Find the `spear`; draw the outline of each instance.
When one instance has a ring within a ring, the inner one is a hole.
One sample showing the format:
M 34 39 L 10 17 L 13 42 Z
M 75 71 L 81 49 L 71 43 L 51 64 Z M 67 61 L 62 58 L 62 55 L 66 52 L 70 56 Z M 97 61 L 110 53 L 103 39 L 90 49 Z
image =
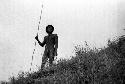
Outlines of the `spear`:
M 42 13 L 43 5 L 42 3 L 42 7 L 39 20 L 38 24 L 37 35 L 38 36 L 39 31 L 40 27 L 39 29 L 41 23 L 41 19 Z M 33 63 L 34 56 L 36 49 L 36 40 L 34 44 L 35 48 L 33 50 L 32 58 L 31 65 L 32 67 Z M 31 72 L 31 67 L 30 70 Z

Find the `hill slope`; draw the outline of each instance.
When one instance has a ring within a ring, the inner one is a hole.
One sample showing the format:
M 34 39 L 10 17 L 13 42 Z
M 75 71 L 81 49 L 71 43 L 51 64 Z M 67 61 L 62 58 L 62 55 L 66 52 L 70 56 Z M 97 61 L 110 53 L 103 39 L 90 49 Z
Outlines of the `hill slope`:
M 75 46 L 75 54 L 76 56 L 71 58 L 71 59 L 66 60 L 66 59 L 59 60 L 58 63 L 53 65 L 53 67 L 47 67 L 45 70 L 41 71 L 40 70 L 36 72 L 31 73 L 27 72 L 22 72 L 17 78 L 13 77 L 11 77 L 10 84 L 121 84 L 125 83 L 125 53 L 125 46 L 125 37 L 119 37 L 119 38 L 113 41 L 108 41 L 108 47 L 100 49 L 91 49 L 88 47 L 84 48 L 79 46 Z

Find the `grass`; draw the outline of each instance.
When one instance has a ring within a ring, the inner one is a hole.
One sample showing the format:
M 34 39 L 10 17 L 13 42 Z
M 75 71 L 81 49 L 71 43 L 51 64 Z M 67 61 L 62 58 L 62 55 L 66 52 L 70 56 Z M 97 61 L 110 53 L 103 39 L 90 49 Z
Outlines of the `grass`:
M 124 54 L 125 52 L 123 48 L 124 48 L 122 43 L 124 42 L 125 37 L 120 37 L 113 41 L 108 40 L 107 47 L 100 49 L 95 49 L 97 48 L 91 49 L 87 46 L 88 47 L 84 48 L 80 46 L 75 46 L 75 57 L 73 57 L 70 59 L 60 59 L 57 64 L 54 64 L 51 68 L 41 72 L 40 74 L 40 70 L 36 72 L 28 73 L 30 72 L 23 72 L 19 74 L 18 73 L 18 77 L 11 77 L 10 80 L 9 84 L 121 84 L 125 83 L 125 59 Z

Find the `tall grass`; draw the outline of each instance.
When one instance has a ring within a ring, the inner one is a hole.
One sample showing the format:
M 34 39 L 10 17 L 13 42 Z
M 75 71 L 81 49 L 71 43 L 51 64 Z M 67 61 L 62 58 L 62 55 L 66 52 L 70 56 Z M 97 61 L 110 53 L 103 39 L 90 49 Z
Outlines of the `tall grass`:
M 87 46 L 88 47 L 84 48 L 80 46 L 75 46 L 75 57 L 73 57 L 70 59 L 60 59 L 57 64 L 55 64 L 50 68 L 40 72 L 40 70 L 36 72 L 31 73 L 27 72 L 23 72 L 19 74 L 17 78 L 13 77 L 11 77 L 11 79 L 10 83 L 13 84 L 121 84 L 125 83 L 125 65 L 124 52 L 125 52 L 122 46 L 123 46 L 122 42 L 124 42 L 125 37 L 119 37 L 119 38 L 113 41 L 111 41 L 109 40 L 107 44 L 108 46 L 99 50 L 100 49 L 93 48 L 95 49 L 91 49 Z

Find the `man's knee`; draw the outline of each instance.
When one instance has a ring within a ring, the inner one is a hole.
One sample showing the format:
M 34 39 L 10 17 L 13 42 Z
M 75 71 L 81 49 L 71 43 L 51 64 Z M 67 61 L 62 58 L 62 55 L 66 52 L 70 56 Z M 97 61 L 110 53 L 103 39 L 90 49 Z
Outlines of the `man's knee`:
M 50 63 L 53 63 L 54 59 L 54 57 L 50 57 L 49 60 Z
M 48 58 L 44 52 L 44 54 L 42 58 L 42 65 L 44 65 L 47 61 Z

